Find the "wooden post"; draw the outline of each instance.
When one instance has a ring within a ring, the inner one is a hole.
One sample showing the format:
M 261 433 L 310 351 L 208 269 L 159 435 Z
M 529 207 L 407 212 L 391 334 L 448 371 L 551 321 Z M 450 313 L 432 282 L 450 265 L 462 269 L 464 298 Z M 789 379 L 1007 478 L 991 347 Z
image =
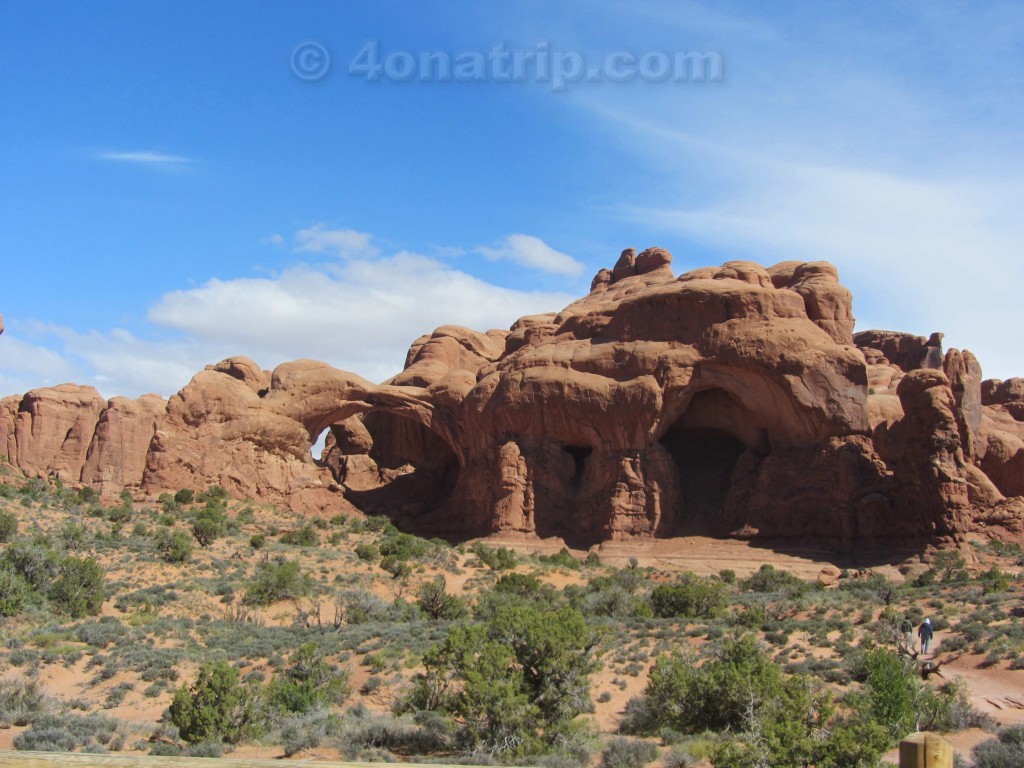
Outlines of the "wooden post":
M 899 744 L 899 768 L 953 768 L 953 746 L 941 736 L 930 732 L 918 732 L 907 737 Z

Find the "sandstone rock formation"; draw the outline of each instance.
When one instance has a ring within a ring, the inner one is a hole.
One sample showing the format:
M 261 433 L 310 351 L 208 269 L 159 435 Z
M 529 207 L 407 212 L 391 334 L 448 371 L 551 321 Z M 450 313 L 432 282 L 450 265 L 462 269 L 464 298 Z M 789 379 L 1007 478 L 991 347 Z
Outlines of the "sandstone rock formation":
M 942 350 L 940 333 L 927 338 L 886 331 L 855 332 L 851 295 L 827 262 L 785 262 L 768 268 L 740 260 L 674 277 L 667 250 L 624 251 L 612 268 L 597 272 L 589 294 L 558 312 L 520 318 L 508 331 L 442 327 L 412 343 L 403 371 L 380 386 L 313 360 L 290 362 L 269 373 L 242 356 L 209 366 L 167 402 L 155 396 L 104 401 L 93 388 L 63 385 L 0 400 L 0 450 L 25 471 L 111 489 L 124 485 L 152 494 L 219 483 L 237 497 L 252 497 L 313 513 L 352 511 L 387 515 L 406 530 L 458 539 L 489 535 L 558 536 L 575 547 L 622 539 L 699 534 L 783 540 L 838 550 L 894 548 L 983 529 L 1005 537 L 1024 533 L 1024 379 L 983 383 L 980 364 L 968 351 Z M 326 433 L 323 455 L 313 459 L 310 446 Z

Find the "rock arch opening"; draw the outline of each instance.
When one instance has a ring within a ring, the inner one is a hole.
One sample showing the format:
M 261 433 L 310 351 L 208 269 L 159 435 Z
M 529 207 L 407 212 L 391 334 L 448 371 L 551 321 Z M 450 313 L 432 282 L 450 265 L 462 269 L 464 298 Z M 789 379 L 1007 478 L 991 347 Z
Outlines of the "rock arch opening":
M 734 480 L 734 472 L 741 455 L 757 443 L 767 443 L 763 431 L 757 429 L 753 415 L 724 390 L 714 389 L 699 392 L 693 396 L 686 411 L 670 426 L 661 439 L 662 444 L 671 456 L 678 473 L 681 498 L 679 506 L 674 512 L 669 535 L 722 535 L 726 507 Z
M 574 462 L 573 469 L 573 473 L 569 481 L 570 490 L 575 492 L 580 489 L 586 467 L 586 460 L 592 454 L 593 450 L 590 446 L 566 445 L 563 450 L 570 455 Z
M 459 460 L 445 440 L 429 428 L 410 418 L 389 411 L 370 411 L 331 426 L 324 461 L 343 488 L 345 498 L 365 514 L 387 516 L 398 527 L 411 533 L 437 530 L 437 516 L 456 486 L 459 475 Z

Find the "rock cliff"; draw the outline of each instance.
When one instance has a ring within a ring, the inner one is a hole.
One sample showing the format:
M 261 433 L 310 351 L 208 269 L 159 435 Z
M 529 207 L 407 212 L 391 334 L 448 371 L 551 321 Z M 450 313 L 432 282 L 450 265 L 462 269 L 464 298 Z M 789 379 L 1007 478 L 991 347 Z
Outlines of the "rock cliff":
M 520 318 L 508 331 L 443 326 L 413 342 L 403 371 L 380 386 L 320 362 L 299 360 L 266 372 L 244 356 L 208 366 L 167 402 L 155 396 L 104 401 L 93 388 L 65 384 L 0 400 L 0 451 L 24 471 L 113 490 L 125 486 L 150 494 L 218 483 L 238 497 L 251 497 L 312 513 L 352 511 L 387 515 L 406 530 L 458 539 L 496 534 L 559 537 L 578 547 L 610 540 L 687 535 L 758 537 L 843 550 L 892 548 L 981 529 L 1010 538 L 1024 534 L 1024 379 L 983 382 L 980 364 L 968 351 L 943 350 L 941 333 L 928 338 L 887 331 L 854 332 L 852 298 L 831 263 L 786 262 L 767 268 L 747 261 L 673 275 L 670 253 L 654 247 L 638 254 L 631 248 L 595 276 L 589 294 L 557 312 Z M 309 451 L 324 432 L 327 444 L 317 459 Z

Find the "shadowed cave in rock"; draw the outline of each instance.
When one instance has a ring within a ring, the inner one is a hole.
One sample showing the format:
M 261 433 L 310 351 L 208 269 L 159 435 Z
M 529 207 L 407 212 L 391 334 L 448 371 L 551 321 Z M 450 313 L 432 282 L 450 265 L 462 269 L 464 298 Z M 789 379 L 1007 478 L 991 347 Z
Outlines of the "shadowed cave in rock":
M 681 501 L 670 525 L 668 535 L 720 535 L 725 507 L 733 481 L 733 474 L 740 456 L 752 445 L 767 442 L 764 435 L 751 427 L 754 422 L 750 415 L 731 395 L 720 389 L 709 389 L 695 394 L 685 412 L 674 421 L 660 441 L 673 458 L 678 473 Z
M 437 527 L 436 515 L 453 491 L 458 480 L 459 462 L 451 447 L 435 432 L 412 419 L 387 411 L 372 411 L 331 427 L 339 457 L 332 457 L 329 445 L 324 460 L 345 489 L 344 496 L 355 506 L 366 514 L 388 516 L 402 531 L 419 532 Z

